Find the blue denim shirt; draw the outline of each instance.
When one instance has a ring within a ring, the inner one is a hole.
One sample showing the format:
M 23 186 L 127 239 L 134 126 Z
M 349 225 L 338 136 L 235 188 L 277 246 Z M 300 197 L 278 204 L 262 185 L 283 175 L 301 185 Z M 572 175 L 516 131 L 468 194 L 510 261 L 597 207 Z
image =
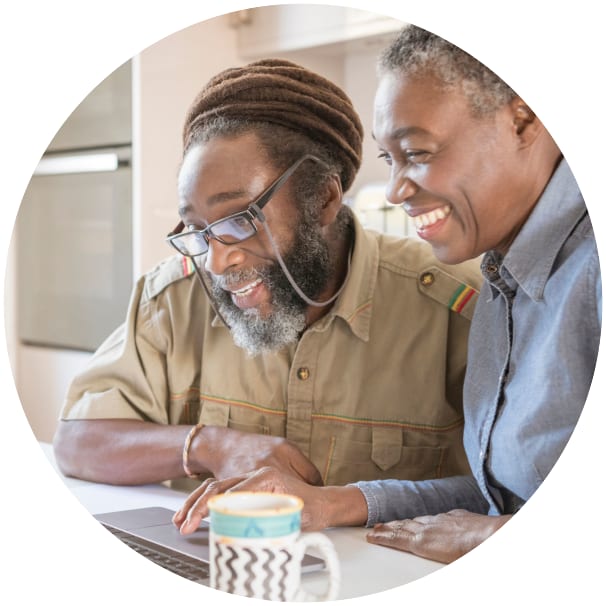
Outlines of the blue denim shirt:
M 369 512 L 368 527 L 378 522 L 437 513 L 457 508 L 494 515 L 516 512 L 537 489 L 554 465 L 570 437 L 585 403 L 596 364 L 601 326 L 601 281 L 596 244 L 590 220 L 579 189 L 566 161 L 562 160 L 539 201 L 505 256 L 490 250 L 483 258 L 482 268 L 485 279 L 476 307 L 469 339 L 468 365 L 464 388 L 465 448 L 473 475 L 413 482 L 394 480 L 356 483 L 366 498 Z

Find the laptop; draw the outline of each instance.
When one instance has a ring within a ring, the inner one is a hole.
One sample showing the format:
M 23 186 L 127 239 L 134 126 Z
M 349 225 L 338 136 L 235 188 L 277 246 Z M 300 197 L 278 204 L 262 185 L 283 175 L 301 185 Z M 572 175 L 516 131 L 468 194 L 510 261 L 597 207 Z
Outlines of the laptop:
M 127 545 L 155 563 L 185 578 L 207 586 L 210 579 L 209 558 L 209 523 L 204 519 L 197 531 L 189 535 L 181 535 L 172 522 L 173 511 L 160 507 L 150 507 L 117 511 L 94 515 L 95 519 L 101 523 L 104 527 Z M 324 569 L 326 563 L 321 558 L 306 554 L 302 562 L 302 573 Z

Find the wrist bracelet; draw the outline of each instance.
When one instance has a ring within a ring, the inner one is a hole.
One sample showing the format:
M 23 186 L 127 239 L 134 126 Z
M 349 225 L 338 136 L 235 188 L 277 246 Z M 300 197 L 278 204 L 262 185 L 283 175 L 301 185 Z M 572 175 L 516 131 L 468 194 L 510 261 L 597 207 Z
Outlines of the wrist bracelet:
M 182 456 L 183 469 L 187 477 L 194 479 L 198 479 L 199 475 L 192 472 L 189 466 L 189 452 L 191 444 L 194 438 L 197 434 L 204 426 L 201 422 L 193 426 L 187 435 L 184 444 Z

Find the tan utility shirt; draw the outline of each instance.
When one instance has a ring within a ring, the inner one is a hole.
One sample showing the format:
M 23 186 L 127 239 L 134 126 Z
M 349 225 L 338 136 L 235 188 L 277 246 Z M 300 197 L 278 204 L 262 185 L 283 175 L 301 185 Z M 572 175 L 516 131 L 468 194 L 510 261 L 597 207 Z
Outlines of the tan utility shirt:
M 62 414 L 63 419 L 128 418 L 163 424 L 192 424 L 196 422 L 285 437 L 297 444 L 321 472 L 326 484 L 341 484 L 361 480 L 392 478 L 419 480 L 468 472 L 462 441 L 462 391 L 470 321 L 481 278 L 476 262 L 453 267 L 438 264 L 428 245 L 416 239 L 403 239 L 363 230 L 356 222 L 356 243 L 347 285 L 329 313 L 307 329 L 297 344 L 279 353 L 251 358 L 234 344 L 229 331 L 214 314 L 197 279 L 180 256 L 168 259 L 136 283 L 125 324 L 112 334 L 93 356 L 88 368 L 72 382 Z

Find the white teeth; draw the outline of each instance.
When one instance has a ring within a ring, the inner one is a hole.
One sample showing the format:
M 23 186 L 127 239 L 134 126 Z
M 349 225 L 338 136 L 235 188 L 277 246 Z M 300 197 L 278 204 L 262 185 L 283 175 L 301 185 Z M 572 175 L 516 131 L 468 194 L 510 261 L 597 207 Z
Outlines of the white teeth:
M 238 296 L 244 296 L 246 295 L 262 282 L 262 278 L 258 278 L 258 279 L 251 283 L 237 290 L 233 291 L 232 292 L 233 295 Z
M 445 218 L 450 214 L 451 210 L 451 206 L 445 206 L 440 208 L 436 209 L 424 214 L 414 217 L 415 228 L 419 229 L 430 226 L 434 224 L 438 221 Z

